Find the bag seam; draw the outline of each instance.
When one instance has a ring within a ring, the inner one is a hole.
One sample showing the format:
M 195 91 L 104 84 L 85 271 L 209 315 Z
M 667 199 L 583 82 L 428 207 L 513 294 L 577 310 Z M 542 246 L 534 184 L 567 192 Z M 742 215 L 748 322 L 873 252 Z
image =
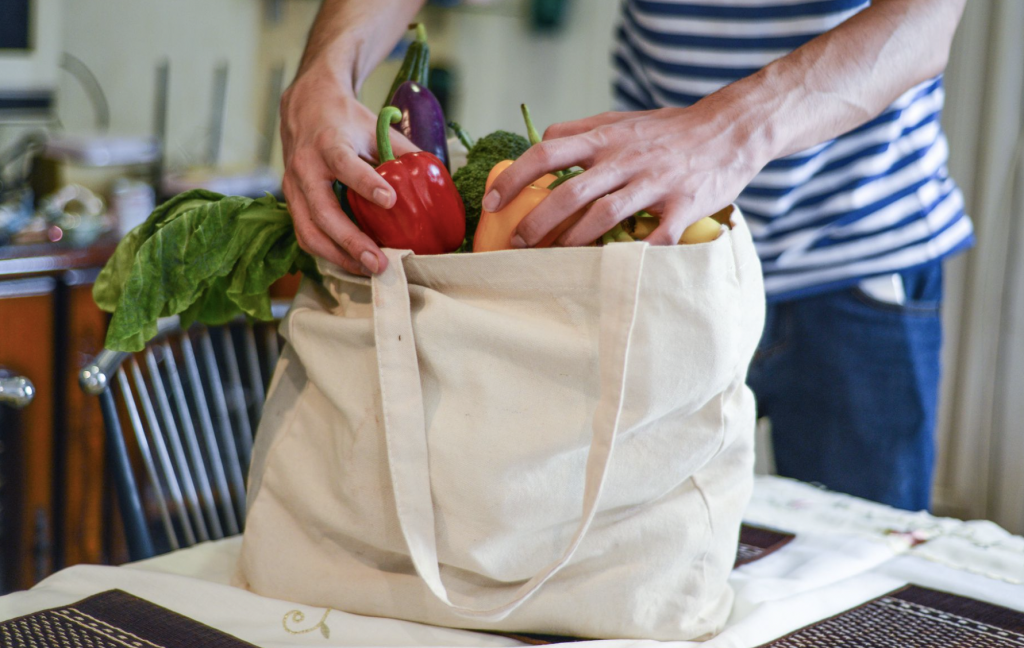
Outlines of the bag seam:
M 302 364 L 305 381 L 299 392 L 291 412 L 288 417 L 284 426 L 284 431 L 275 438 L 267 449 L 262 473 L 260 477 L 261 487 L 253 497 L 252 505 L 247 507 L 247 516 L 255 507 L 259 492 L 263 490 L 263 485 L 268 470 L 269 458 L 284 440 L 293 434 L 295 420 L 302 404 L 307 397 L 311 381 L 305 367 L 305 363 L 301 361 L 297 351 L 292 343 L 288 342 L 296 358 Z M 248 490 L 249 485 L 248 481 L 252 479 L 253 474 L 251 471 L 246 485 Z M 287 324 L 291 327 L 291 320 L 290 316 Z
M 707 525 L 708 533 L 708 537 L 702 557 L 700 562 L 701 566 L 701 590 L 704 594 L 698 608 L 698 618 L 703 623 L 707 624 L 710 620 L 705 617 L 705 612 L 708 595 L 707 563 L 715 535 L 714 528 L 707 496 L 699 483 L 696 474 L 690 478 L 695 488 L 700 497 Z
M 696 473 L 690 478 L 701 499 L 708 530 L 708 537 L 701 560 L 701 591 L 705 593 L 703 598 L 707 599 L 708 593 L 707 562 L 714 543 L 715 533 L 714 524 L 707 495 L 701 486 Z M 725 443 L 725 413 L 724 392 L 719 395 L 719 432 L 720 440 L 719 447 L 709 460 L 710 462 L 721 453 Z M 704 612 L 708 600 L 702 600 L 699 609 L 698 618 L 705 623 L 710 623 L 710 619 L 705 617 Z

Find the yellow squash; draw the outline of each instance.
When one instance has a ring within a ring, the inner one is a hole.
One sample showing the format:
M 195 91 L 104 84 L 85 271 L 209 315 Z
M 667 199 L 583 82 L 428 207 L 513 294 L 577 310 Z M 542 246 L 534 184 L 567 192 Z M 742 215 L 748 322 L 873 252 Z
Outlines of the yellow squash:
M 554 174 L 546 174 L 525 188 L 509 203 L 503 208 L 495 212 L 481 211 L 481 216 L 473 241 L 473 252 L 481 252 L 512 249 L 511 239 L 519 223 L 545 198 L 552 192 L 547 187 L 557 179 Z M 544 238 L 536 247 L 542 248 L 548 247 L 572 224 L 581 216 L 583 212 L 579 212 L 564 221 Z M 512 160 L 505 160 L 496 164 L 489 173 L 485 187 L 485 196 L 491 187 L 497 176 L 512 164 Z

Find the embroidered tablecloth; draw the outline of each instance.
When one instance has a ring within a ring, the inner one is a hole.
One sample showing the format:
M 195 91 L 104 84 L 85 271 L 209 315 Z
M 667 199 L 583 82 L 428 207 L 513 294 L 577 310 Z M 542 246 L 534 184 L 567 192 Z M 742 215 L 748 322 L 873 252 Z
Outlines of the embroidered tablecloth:
M 884 597 L 902 600 L 892 593 L 908 584 L 949 593 L 1024 613 L 1024 540 L 986 522 L 964 522 L 897 510 L 782 479 L 759 477 L 745 520 L 752 525 L 796 534 L 787 544 L 734 570 L 729 581 L 736 595 L 732 614 L 724 631 L 705 643 L 673 642 L 672 648 L 748 648 L 801 639 L 799 633 L 827 629 L 831 619 Z M 461 646 L 482 648 L 523 645 L 508 637 L 360 616 L 258 596 L 229 586 L 242 539 L 234 538 L 202 545 L 124 567 L 78 565 L 59 572 L 31 590 L 0 597 L 0 621 L 51 608 L 67 606 L 101 592 L 117 588 L 262 648 L 289 648 L 293 646 Z M 959 609 L 944 609 L 932 600 L 927 606 L 961 618 L 1018 634 L 989 617 L 979 618 Z M 637 648 L 638 641 L 600 641 L 600 648 Z

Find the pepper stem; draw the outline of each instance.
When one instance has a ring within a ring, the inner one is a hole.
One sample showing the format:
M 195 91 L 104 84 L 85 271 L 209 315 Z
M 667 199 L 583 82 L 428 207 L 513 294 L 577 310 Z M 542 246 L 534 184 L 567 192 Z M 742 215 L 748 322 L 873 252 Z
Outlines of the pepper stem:
M 398 123 L 402 117 L 401 111 L 397 108 L 393 106 L 385 106 L 381 111 L 378 118 L 376 133 L 379 161 L 380 165 L 395 159 L 390 139 L 390 125 L 394 123 Z
M 522 114 L 526 125 L 528 136 L 531 146 L 537 144 L 542 141 L 540 134 L 536 129 L 532 120 L 528 106 L 524 102 L 521 106 Z
M 415 38 L 417 42 L 424 43 L 427 41 L 427 34 L 425 25 L 422 23 L 413 23 L 408 25 L 408 29 L 412 29 L 415 30 Z

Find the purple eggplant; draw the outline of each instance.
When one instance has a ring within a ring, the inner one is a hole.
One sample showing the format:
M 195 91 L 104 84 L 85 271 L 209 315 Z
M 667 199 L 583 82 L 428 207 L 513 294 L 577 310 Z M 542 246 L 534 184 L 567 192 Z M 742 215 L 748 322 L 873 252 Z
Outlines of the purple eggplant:
M 439 102 L 429 89 L 413 81 L 407 81 L 400 84 L 388 104 L 401 110 L 402 119 L 394 127 L 421 149 L 437 156 L 450 171 L 445 118 Z

